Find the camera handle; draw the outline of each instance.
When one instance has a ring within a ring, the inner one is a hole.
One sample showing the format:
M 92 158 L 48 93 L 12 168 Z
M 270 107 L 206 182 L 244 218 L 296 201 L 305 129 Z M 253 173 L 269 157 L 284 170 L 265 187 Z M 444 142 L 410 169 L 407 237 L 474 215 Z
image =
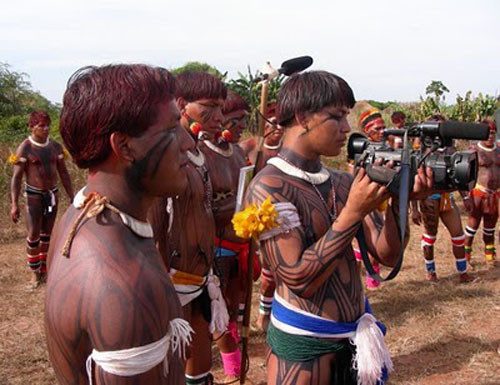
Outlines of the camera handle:
M 386 167 L 369 164 L 365 168 L 367 174 L 370 179 L 371 180 L 378 183 L 382 185 L 386 185 L 391 193 L 397 194 L 399 190 L 399 177 L 398 179 L 399 170 L 391 169 Z
M 360 249 L 361 256 L 366 269 L 372 278 L 378 281 L 387 281 L 391 280 L 396 277 L 399 272 L 402 265 L 404 254 L 404 246 L 401 247 L 400 254 L 396 265 L 386 278 L 382 278 L 374 269 L 368 255 L 368 251 L 366 241 L 363 230 L 361 225 L 356 235 Z

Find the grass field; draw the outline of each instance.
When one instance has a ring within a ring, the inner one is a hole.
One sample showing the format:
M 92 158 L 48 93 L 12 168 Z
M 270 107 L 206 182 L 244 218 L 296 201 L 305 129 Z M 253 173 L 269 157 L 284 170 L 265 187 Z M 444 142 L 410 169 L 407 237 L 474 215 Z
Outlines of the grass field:
M 405 255 L 405 261 L 401 273 L 394 281 L 383 284 L 381 290 L 367 293 L 375 315 L 388 326 L 387 342 L 395 365 L 395 370 L 389 384 L 413 385 L 462 384 L 487 385 L 500 384 L 500 268 L 488 269 L 483 261 L 482 252 L 483 245 L 479 231 L 474 244 L 475 267 L 472 273 L 477 279 L 472 283 L 459 285 L 451 252 L 451 240 L 445 229 L 441 226 L 436 248 L 436 262 L 439 281 L 433 285 L 425 281 L 424 265 L 420 247 L 420 229 L 412 224 L 410 242 Z M 10 176 L 10 166 L 4 162 L 12 148 L 0 147 L 0 209 L 0 385 L 29 384 L 55 384 L 55 379 L 47 355 L 43 327 L 43 309 L 44 287 L 29 293 L 25 288 L 30 276 L 25 263 L 24 224 L 14 225 L 10 222 L 10 201 L 8 184 Z M 265 384 L 265 336 L 254 329 L 251 333 L 250 349 L 251 365 L 249 373 L 250 383 Z M 68 164 L 76 192 L 84 183 L 85 174 L 72 165 Z M 214 371 L 219 382 L 223 377 L 217 353 L 214 348 Z M 252 319 L 256 318 L 258 285 L 254 289 L 254 308 Z M 61 188 L 61 213 L 67 206 L 68 202 Z M 353 117 L 350 125 L 356 125 Z M 343 166 L 339 161 L 334 166 Z
M 476 265 L 473 273 L 477 278 L 473 283 L 457 285 L 451 249 L 450 238 L 442 227 L 436 248 L 437 271 L 440 279 L 435 285 L 424 281 L 424 268 L 419 245 L 419 229 L 412 225 L 412 235 L 402 271 L 395 281 L 383 284 L 380 290 L 368 293 L 374 312 L 389 328 L 387 340 L 395 366 L 395 373 L 391 376 L 390 384 L 420 385 L 427 384 L 462 384 L 487 385 L 500 384 L 499 330 L 500 312 L 500 269 L 488 269 L 480 256 L 475 257 Z M 29 293 L 25 288 L 30 275 L 25 267 L 23 239 L 18 238 L 2 244 L 0 254 L 0 384 L 54 384 L 55 380 L 46 351 L 43 327 L 43 308 L 44 288 Z M 251 356 L 250 382 L 254 384 L 263 384 L 265 380 L 265 337 L 255 330 L 251 334 L 250 352 Z M 215 374 L 221 379 L 220 361 L 217 357 L 214 361 Z M 475 245 L 476 255 L 482 248 L 482 240 L 476 240 Z M 257 309 L 257 285 L 254 294 L 254 309 Z M 21 228 L 14 233 L 23 233 Z M 214 358 L 219 356 L 214 350 Z

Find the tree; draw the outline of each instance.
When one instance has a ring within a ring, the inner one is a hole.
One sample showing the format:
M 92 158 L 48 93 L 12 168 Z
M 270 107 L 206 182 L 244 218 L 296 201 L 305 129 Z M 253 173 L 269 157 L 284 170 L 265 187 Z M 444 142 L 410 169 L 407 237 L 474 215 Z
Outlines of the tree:
M 445 92 L 449 92 L 449 90 L 441 81 L 437 81 L 433 80 L 430 85 L 429 84 L 426 88 L 426 95 L 429 95 L 434 94 L 434 99 L 436 102 L 436 104 L 441 104 L 439 103 L 444 102 L 445 98 L 444 94 Z M 441 102 L 441 96 L 443 97 Z
M 23 106 L 29 94 L 32 85 L 25 79 L 29 76 L 24 73 L 15 72 L 10 70 L 10 66 L 5 63 L 0 63 L 0 119 L 14 115 L 18 115 L 23 113 Z
M 170 70 L 174 75 L 178 75 L 182 72 L 189 70 L 194 71 L 206 72 L 224 81 L 227 75 L 227 72 L 223 74 L 216 68 L 206 63 L 194 61 L 187 63 L 180 67 Z
M 456 104 L 450 107 L 450 119 L 457 120 L 467 122 L 471 122 L 476 120 L 475 104 L 472 98 L 472 91 L 468 90 L 463 98 L 459 93 L 456 98 Z
M 415 117 L 420 121 L 424 120 L 435 114 L 443 115 L 444 116 L 447 109 L 446 105 L 444 103 L 445 98 L 444 93 L 450 91 L 441 81 L 437 81 L 433 80 L 426 88 L 426 95 L 427 95 L 425 99 L 420 95 L 420 108 Z
M 489 117 L 493 116 L 499 104 L 496 98 L 492 96 L 487 94 L 483 96 L 480 92 L 475 100 L 476 118 L 477 122 Z
M 256 131 L 258 121 L 257 116 L 260 107 L 261 85 L 253 80 L 261 73 L 257 70 L 254 75 L 249 65 L 247 68 L 248 74 L 246 75 L 238 73 L 239 78 L 230 80 L 226 84 L 228 88 L 243 98 L 247 103 L 250 109 L 250 118 L 248 124 L 248 129 L 252 132 Z M 270 81 L 268 93 L 268 103 L 276 102 L 279 89 L 283 81 L 283 76 L 280 76 Z
M 27 130 L 28 115 L 35 110 L 45 110 L 51 117 L 52 122 L 51 129 L 51 133 L 58 135 L 58 122 L 60 111 L 60 107 L 52 103 L 38 92 L 32 90 L 27 74 L 11 70 L 10 66 L 5 63 L 0 63 L 0 142 L 14 142 L 26 136 Z
M 456 100 L 456 104 L 450 107 L 450 118 L 453 119 L 467 122 L 480 121 L 486 118 L 493 116 L 496 110 L 500 104 L 495 97 L 488 94 L 484 95 L 480 92 L 477 97 L 472 97 L 472 91 L 468 90 L 464 97 L 457 95 Z

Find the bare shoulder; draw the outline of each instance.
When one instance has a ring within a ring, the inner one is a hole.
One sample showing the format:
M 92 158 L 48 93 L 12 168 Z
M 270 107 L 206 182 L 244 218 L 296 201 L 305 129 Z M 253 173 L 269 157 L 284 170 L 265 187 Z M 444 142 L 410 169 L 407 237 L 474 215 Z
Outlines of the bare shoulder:
M 26 139 L 22 142 L 21 142 L 17 148 L 16 153 L 17 156 L 26 156 L 28 150 L 30 146 L 30 143 L 28 139 Z
M 88 334 L 94 348 L 101 350 L 118 350 L 147 344 L 162 338 L 168 330 L 170 320 L 181 315 L 180 304 L 152 239 L 139 238 L 121 224 L 115 215 L 105 212 L 96 219 L 90 219 L 80 227 L 72 244 L 69 258 L 62 256 L 60 252 L 66 239 L 66 233 L 59 237 L 53 253 L 53 262 L 50 266 L 51 272 L 47 286 L 47 312 L 52 311 L 54 316 L 59 315 L 59 320 L 52 316 L 51 321 L 59 325 L 61 329 L 65 328 L 63 319 L 68 318 Z M 65 301 L 64 297 L 71 297 L 71 301 Z
M 50 144 L 54 150 L 55 149 L 58 152 L 62 152 L 62 145 L 58 142 L 54 140 L 50 139 Z
M 289 201 L 285 194 L 291 183 L 285 174 L 272 165 L 267 165 L 260 171 L 259 171 L 250 184 L 247 191 L 247 201 L 250 203 L 260 203 L 269 197 L 271 197 L 271 202 Z

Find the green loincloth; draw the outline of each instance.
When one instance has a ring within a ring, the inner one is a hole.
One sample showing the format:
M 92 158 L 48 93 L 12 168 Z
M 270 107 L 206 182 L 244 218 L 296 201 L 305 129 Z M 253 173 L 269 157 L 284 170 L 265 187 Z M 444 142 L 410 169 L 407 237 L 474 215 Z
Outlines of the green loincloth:
M 273 352 L 277 356 L 282 359 L 290 361 L 300 361 L 300 362 L 312 360 L 325 354 L 336 353 L 348 348 L 349 340 L 344 340 L 339 342 L 335 342 L 319 338 L 296 335 L 289 334 L 278 329 L 270 322 L 267 333 L 267 341 Z

